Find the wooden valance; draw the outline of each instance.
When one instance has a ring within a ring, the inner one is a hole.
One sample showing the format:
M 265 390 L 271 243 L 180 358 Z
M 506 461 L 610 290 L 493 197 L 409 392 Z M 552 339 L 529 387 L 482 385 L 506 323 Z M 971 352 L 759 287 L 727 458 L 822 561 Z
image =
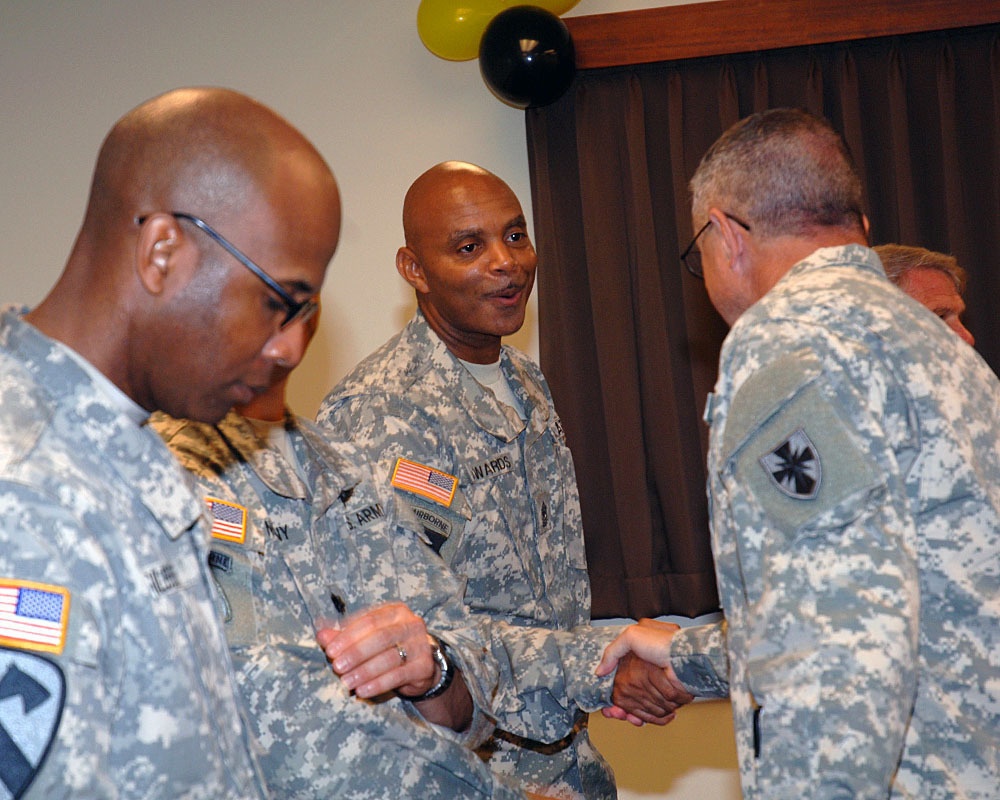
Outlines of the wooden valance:
M 564 18 L 574 41 L 577 69 L 610 67 L 903 34 L 1000 22 L 1000 0 L 789 0 L 719 0 L 659 8 Z

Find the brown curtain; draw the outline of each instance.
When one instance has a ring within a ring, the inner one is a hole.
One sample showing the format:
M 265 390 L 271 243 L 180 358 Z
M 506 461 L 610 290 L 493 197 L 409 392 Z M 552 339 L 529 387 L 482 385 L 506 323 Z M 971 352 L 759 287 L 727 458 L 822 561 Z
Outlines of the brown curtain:
M 701 283 L 685 274 L 677 256 L 692 236 L 687 183 L 703 153 L 725 128 L 747 114 L 770 107 L 800 106 L 828 117 L 845 135 L 865 182 L 873 243 L 900 242 L 953 253 L 969 273 L 967 325 L 977 338 L 977 348 L 995 370 L 1000 363 L 999 318 L 992 305 L 1000 280 L 996 262 L 1000 247 L 1000 24 L 941 32 L 580 72 L 566 95 L 552 105 L 525 112 L 539 268 L 541 358 L 574 453 L 581 495 L 596 617 L 704 614 L 718 606 L 707 528 L 704 464 L 707 431 L 701 419 L 705 396 L 714 383 L 718 350 L 727 329 L 710 305 Z

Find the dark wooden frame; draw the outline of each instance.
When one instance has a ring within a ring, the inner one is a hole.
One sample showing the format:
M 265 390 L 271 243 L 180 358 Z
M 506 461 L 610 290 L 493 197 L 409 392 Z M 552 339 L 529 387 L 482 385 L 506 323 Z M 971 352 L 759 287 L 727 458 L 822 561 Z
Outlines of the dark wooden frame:
M 573 39 L 578 69 L 610 67 L 903 34 L 1000 22 L 1000 0 L 800 0 L 720 0 L 668 7 L 564 18 Z

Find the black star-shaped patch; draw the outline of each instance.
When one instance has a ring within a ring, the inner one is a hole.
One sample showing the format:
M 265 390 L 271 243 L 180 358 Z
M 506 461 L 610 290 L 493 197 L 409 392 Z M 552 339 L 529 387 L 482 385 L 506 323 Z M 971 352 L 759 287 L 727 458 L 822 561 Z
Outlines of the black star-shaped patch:
M 822 476 L 822 467 L 818 452 L 804 430 L 799 428 L 773 450 L 758 460 L 778 489 L 791 498 L 807 500 L 815 498 L 819 490 Z

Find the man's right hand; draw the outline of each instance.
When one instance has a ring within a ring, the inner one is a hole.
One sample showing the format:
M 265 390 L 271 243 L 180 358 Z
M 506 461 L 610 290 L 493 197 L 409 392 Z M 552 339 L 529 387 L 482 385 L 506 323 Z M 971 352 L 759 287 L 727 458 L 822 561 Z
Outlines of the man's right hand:
M 679 625 L 643 618 L 638 624 L 628 627 L 607 647 L 597 670 L 597 675 L 607 675 L 617 666 L 612 696 L 613 705 L 601 711 L 605 717 L 628 721 L 637 726 L 647 723 L 663 725 L 673 720 L 677 708 L 691 702 L 694 698 L 677 678 L 669 662 L 669 644 Z

